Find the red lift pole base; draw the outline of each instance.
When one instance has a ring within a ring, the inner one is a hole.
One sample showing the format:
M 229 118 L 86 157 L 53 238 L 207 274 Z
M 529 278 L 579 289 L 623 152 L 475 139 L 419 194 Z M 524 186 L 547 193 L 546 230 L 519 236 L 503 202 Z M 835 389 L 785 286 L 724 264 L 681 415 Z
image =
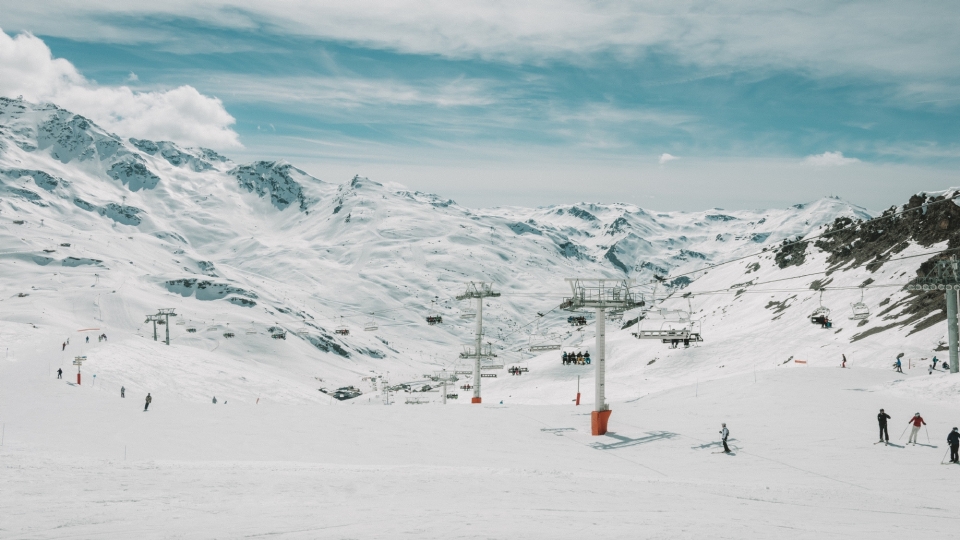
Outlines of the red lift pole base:
M 580 399 L 581 395 L 579 391 L 576 396 L 575 404 L 578 406 L 580 405 Z
M 77 375 L 77 384 L 80 385 L 81 383 L 81 375 L 79 372 Z
M 474 397 L 471 399 L 471 403 L 476 404 L 480 404 L 481 402 L 481 398 L 479 397 Z
M 592 435 L 595 436 L 603 435 L 607 433 L 607 423 L 612 411 L 608 409 L 603 411 L 593 411 L 591 414 L 591 427 Z

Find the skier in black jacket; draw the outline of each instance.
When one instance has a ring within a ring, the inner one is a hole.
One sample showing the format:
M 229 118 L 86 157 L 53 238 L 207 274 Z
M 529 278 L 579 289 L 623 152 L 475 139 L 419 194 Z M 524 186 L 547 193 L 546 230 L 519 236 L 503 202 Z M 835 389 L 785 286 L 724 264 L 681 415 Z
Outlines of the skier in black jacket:
M 958 433 L 958 428 L 954 427 L 951 433 L 947 436 L 947 441 L 950 447 L 951 459 L 949 460 L 953 463 L 960 463 L 960 459 L 958 459 L 958 449 L 960 449 L 960 433 Z
M 884 442 L 884 438 L 888 444 L 889 442 L 889 435 L 887 425 L 887 420 L 892 418 L 891 416 L 885 413 L 884 409 L 880 409 L 880 411 L 877 417 L 879 425 L 880 435 L 880 442 Z

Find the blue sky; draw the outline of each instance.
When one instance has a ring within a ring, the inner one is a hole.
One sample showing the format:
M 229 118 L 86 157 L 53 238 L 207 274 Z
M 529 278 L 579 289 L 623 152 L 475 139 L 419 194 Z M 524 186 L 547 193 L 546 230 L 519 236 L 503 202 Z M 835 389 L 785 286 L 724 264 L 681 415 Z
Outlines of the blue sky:
M 954 173 L 960 160 L 960 41 L 955 35 L 960 9 L 951 3 L 811 3 L 801 12 L 789 4 L 679 2 L 668 10 L 656 3 L 553 2 L 539 3 L 386 4 L 381 2 L 274 3 L 172 2 L 158 8 L 148 3 L 97 2 L 49 7 L 41 3 L 0 10 L 0 26 L 9 36 L 29 31 L 86 78 L 77 84 L 158 93 L 186 85 L 218 100 L 235 123 L 217 127 L 235 132 L 237 139 L 183 140 L 218 145 L 234 159 L 286 159 L 325 180 L 339 182 L 355 174 L 437 193 L 471 205 L 538 205 L 573 201 L 632 202 L 656 209 L 748 208 L 786 205 L 834 194 L 875 209 L 902 202 L 909 193 L 960 185 Z M 191 138 L 174 129 L 169 138 Z

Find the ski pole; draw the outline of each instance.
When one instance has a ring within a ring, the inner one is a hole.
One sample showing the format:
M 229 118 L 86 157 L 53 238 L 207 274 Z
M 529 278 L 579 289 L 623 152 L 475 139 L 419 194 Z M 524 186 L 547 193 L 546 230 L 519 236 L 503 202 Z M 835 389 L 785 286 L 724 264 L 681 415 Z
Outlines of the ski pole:
M 929 436 L 929 433 L 927 428 L 926 425 L 924 427 L 926 435 L 928 440 L 928 444 L 931 444 Z
M 947 453 L 945 450 L 945 453 L 941 461 L 941 464 L 945 464 L 944 461 L 946 457 Z M 948 449 L 949 451 L 949 448 Z
M 909 422 L 908 425 L 904 430 L 901 435 L 898 439 L 898 441 L 902 439 L 902 437 L 905 433 L 908 428 L 909 430 Z

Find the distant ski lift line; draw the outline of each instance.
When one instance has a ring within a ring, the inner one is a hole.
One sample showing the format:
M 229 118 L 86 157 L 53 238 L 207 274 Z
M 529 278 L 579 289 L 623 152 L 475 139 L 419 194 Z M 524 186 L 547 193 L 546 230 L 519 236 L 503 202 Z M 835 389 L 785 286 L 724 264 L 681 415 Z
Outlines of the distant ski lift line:
M 897 217 L 911 211 L 921 210 L 937 204 L 948 202 L 960 197 L 960 190 L 951 196 L 935 202 L 913 208 L 905 209 L 889 215 L 882 215 L 862 222 L 861 225 L 875 221 Z M 672 276 L 674 278 L 685 276 L 693 274 L 742 260 L 758 256 L 768 252 L 769 248 L 765 251 L 761 251 L 714 264 L 706 266 L 700 269 Z M 803 242 L 807 242 L 842 232 L 847 231 L 846 227 L 840 229 L 805 238 L 795 241 L 786 243 L 779 247 L 786 247 Z

